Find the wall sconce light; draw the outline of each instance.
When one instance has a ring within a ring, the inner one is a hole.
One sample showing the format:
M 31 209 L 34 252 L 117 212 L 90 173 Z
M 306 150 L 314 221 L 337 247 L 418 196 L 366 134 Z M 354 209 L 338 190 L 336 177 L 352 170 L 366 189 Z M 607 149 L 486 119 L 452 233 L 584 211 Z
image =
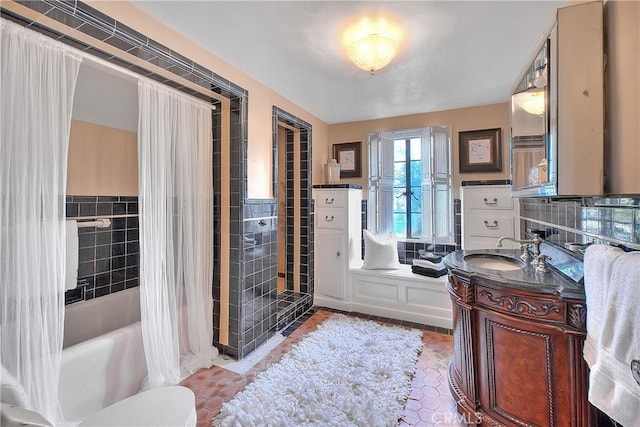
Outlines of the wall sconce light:
M 544 91 L 537 91 L 535 92 L 525 92 L 520 94 L 518 105 L 528 113 L 535 115 L 540 116 L 544 113 L 545 109 L 545 96 Z
M 346 48 L 347 55 L 353 61 L 356 66 L 373 74 L 387 65 L 395 56 L 398 53 L 403 32 L 400 26 L 383 17 L 375 19 L 363 17 L 357 23 L 347 27 L 343 34 L 343 43 Z

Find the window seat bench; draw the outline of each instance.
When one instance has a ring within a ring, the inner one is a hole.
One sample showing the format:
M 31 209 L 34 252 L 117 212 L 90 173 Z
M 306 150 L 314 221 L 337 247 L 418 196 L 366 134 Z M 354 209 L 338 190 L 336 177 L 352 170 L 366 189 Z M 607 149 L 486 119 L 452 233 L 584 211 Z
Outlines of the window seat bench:
M 313 301 L 316 305 L 407 321 L 414 322 L 441 328 L 452 329 L 452 307 L 450 297 L 446 287 L 448 275 L 437 278 L 429 277 L 412 273 L 410 265 L 403 264 L 399 270 L 368 270 L 360 268 L 350 268 L 346 282 L 345 298 L 341 300 L 316 294 Z

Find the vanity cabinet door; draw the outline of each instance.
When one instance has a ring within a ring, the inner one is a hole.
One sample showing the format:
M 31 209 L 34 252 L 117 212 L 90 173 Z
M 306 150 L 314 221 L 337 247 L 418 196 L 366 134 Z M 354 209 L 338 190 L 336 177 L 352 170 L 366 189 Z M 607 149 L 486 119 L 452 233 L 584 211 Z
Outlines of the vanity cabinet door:
M 345 298 L 344 273 L 347 254 L 345 250 L 345 237 L 343 233 L 333 231 L 323 230 L 317 233 L 316 238 L 317 242 L 316 263 L 319 267 L 316 271 L 316 277 L 315 292 L 322 295 L 340 299 Z
M 480 405 L 490 417 L 507 425 L 532 426 L 575 426 L 577 422 L 573 414 L 570 393 L 570 382 L 573 374 L 569 355 L 570 339 L 560 328 L 488 311 L 477 311 L 476 332 L 477 330 L 478 384 Z

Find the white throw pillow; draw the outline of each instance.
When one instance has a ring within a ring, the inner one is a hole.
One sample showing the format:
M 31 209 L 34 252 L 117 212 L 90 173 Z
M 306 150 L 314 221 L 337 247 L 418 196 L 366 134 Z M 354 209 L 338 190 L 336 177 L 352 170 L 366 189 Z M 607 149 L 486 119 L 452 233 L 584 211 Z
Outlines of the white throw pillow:
M 384 235 L 374 235 L 367 230 L 363 230 L 365 255 L 364 260 L 363 269 L 399 269 L 401 265 L 399 261 L 397 246 L 397 241 L 395 235 L 391 233 Z

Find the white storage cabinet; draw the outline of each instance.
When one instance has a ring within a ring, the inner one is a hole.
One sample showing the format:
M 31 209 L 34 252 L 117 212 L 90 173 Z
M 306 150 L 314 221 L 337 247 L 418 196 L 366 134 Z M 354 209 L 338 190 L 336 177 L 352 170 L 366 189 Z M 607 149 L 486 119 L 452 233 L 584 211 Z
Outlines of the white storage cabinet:
M 315 201 L 315 259 L 314 304 L 321 306 L 344 310 L 350 310 L 349 268 L 361 267 L 361 210 L 362 190 L 350 188 L 314 188 L 313 193 Z
M 485 249 L 495 249 L 498 238 L 502 236 L 508 236 L 516 239 L 520 239 L 519 200 L 511 198 L 509 185 L 480 185 L 476 186 L 461 186 L 462 212 L 462 248 L 466 250 Z M 505 240 L 502 248 L 519 248 L 519 244 Z

